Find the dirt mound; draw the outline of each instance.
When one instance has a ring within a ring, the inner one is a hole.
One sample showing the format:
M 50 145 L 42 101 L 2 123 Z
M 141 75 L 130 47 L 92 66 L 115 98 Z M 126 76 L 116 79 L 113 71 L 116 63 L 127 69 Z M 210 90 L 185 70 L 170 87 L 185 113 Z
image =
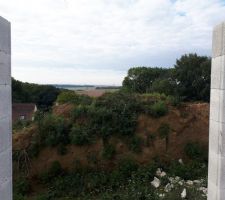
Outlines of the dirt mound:
M 125 141 L 118 138 L 112 138 L 110 142 L 116 146 L 116 155 L 114 159 L 109 161 L 104 160 L 101 158 L 103 146 L 101 138 L 95 142 L 95 144 L 83 146 L 68 145 L 66 155 L 59 155 L 56 148 L 46 148 L 41 151 L 38 157 L 31 162 L 32 176 L 47 169 L 53 161 L 58 160 L 64 169 L 73 169 L 77 164 L 86 165 L 98 164 L 108 168 L 114 165 L 119 159 L 124 158 L 131 157 L 135 158 L 138 162 L 143 164 L 147 163 L 156 157 L 165 157 L 169 159 L 178 159 L 180 158 L 185 159 L 184 148 L 188 142 L 198 142 L 207 148 L 208 144 L 209 114 L 209 104 L 205 103 L 187 103 L 179 107 L 170 107 L 169 112 L 166 116 L 159 118 L 153 118 L 146 115 L 140 115 L 138 121 L 138 126 L 136 131 L 136 135 L 143 138 L 142 151 L 141 153 L 135 153 L 130 151 Z M 13 137 L 14 149 L 26 147 L 28 145 L 33 133 L 34 129 L 32 129 L 22 134 L 15 133 Z M 158 129 L 162 123 L 167 123 L 171 128 L 169 139 L 168 149 L 165 148 L 165 139 L 160 138 L 157 132 Z M 68 117 L 72 107 L 72 105 L 55 106 L 52 113 Z M 153 139 L 149 142 L 149 138 L 155 138 Z M 150 136 L 154 134 L 154 137 Z

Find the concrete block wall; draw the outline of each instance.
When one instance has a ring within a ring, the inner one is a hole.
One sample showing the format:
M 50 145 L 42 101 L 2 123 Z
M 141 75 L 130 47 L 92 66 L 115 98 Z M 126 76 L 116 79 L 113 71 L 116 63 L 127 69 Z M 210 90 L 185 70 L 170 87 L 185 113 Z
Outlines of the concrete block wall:
M 208 200 L 225 200 L 225 21 L 215 27 L 213 31 L 212 63 L 211 74 L 211 86 L 210 109 L 210 116 L 209 139 L 209 155 L 208 178 Z
M 11 101 L 11 32 L 10 23 L 6 20 L 0 16 L 0 200 L 12 200 L 12 124 L 12 114 L 11 110 L 12 106 Z

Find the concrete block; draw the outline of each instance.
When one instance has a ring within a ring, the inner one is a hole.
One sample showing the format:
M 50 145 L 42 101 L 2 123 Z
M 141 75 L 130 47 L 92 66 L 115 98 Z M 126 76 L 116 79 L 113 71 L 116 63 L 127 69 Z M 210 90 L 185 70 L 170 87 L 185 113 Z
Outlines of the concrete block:
M 220 96 L 221 90 L 219 89 L 211 89 L 210 100 L 210 120 L 219 121 L 220 103 Z
M 0 196 L 1 194 L 0 199 L 3 200 L 7 200 L 12 199 L 12 177 L 11 177 L 8 179 L 0 180 Z
M 0 153 L 1 153 L 7 149 L 8 147 L 9 149 L 9 144 L 10 146 L 12 142 L 11 135 L 11 126 L 9 117 L 1 119 L 0 120 Z
M 0 76 L 0 85 L 4 84 L 8 84 L 11 85 L 11 67 L 10 69 L 11 63 L 11 56 L 9 54 L 5 54 L 5 53 L 0 51 L 0 73 L 1 71 Z
M 218 200 L 217 196 L 218 198 L 218 188 L 216 184 L 211 182 L 212 181 L 208 180 L 208 195 L 207 199 L 210 200 Z
M 1 161 L 5 161 L 4 162 L 0 162 L 0 180 L 6 180 L 10 179 L 11 176 L 12 178 L 12 164 L 11 160 L 12 156 L 12 151 L 11 147 L 8 147 L 6 150 L 0 153 Z
M 11 86 L 7 85 L 0 85 L 0 119 L 5 118 L 11 116 Z
M 6 20 L 4 18 L 0 17 L 0 52 L 3 52 L 7 54 L 11 54 L 11 27 L 10 23 Z
M 220 55 L 219 57 L 213 58 L 212 59 L 211 75 L 211 88 L 214 89 L 220 89 L 221 77 L 221 67 L 220 67 L 222 62 L 222 58 Z
M 217 185 L 218 185 L 218 179 L 219 169 L 218 171 L 219 165 L 219 154 L 218 154 L 214 152 L 209 151 L 209 163 L 210 163 L 208 167 L 208 173 L 209 171 L 208 177 L 208 181 L 209 181 L 214 184 Z
M 0 17 L 0 200 L 12 200 L 12 137 L 12 115 L 11 108 L 12 110 L 11 95 L 11 42 L 10 23 L 6 20 Z
M 212 120 L 210 120 L 209 129 L 209 146 L 210 152 L 217 154 L 219 154 L 219 148 L 218 144 L 220 131 L 220 123 Z
M 224 41 L 225 35 L 225 23 L 222 23 L 218 25 L 214 28 L 213 33 L 213 39 L 212 56 L 214 58 L 220 56 L 225 55 L 225 39 Z

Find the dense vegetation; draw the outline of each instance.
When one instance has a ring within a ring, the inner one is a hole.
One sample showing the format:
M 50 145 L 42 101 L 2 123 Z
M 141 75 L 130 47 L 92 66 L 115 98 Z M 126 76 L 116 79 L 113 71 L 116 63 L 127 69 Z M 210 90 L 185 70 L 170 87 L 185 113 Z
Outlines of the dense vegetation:
M 55 101 L 60 91 L 60 90 L 54 87 L 55 86 L 45 85 L 40 85 L 36 84 L 24 83 L 13 78 L 12 79 L 12 99 L 14 103 L 35 103 L 38 107 L 39 109 L 43 109 L 45 110 L 51 107 Z
M 174 68 L 157 68 L 139 67 L 131 68 L 128 73 L 123 82 L 123 88 L 129 91 L 141 93 L 157 92 L 180 97 L 184 100 L 191 101 L 189 100 L 194 100 L 209 101 L 210 89 L 211 58 L 204 56 L 199 56 L 196 54 L 191 54 L 187 55 L 184 55 L 176 61 Z

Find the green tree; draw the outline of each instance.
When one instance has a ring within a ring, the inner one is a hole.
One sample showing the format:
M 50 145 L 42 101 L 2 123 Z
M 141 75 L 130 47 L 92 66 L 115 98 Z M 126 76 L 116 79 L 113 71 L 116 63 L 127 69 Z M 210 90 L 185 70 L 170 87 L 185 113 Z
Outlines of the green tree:
M 164 68 L 160 68 L 154 67 L 156 68 L 144 67 L 135 67 L 130 69 L 129 68 L 128 74 L 125 78 L 123 82 L 123 88 L 127 89 L 129 91 L 141 93 L 145 93 L 149 91 L 152 85 L 152 84 L 155 80 L 165 78 L 170 76 L 171 70 L 171 69 Z
M 210 82 L 211 64 L 211 60 L 209 57 L 203 56 L 199 56 L 196 54 L 189 54 L 187 55 L 183 55 L 180 59 L 176 61 L 175 69 L 175 73 L 174 75 L 178 85 L 178 93 L 187 100 L 198 100 L 209 101 L 210 91 Z

